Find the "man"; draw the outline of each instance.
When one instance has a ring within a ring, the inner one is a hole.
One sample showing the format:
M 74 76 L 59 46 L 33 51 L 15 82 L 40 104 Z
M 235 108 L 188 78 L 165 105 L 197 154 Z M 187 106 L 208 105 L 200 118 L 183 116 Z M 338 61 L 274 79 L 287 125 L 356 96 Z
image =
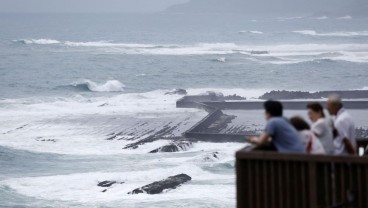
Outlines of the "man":
M 270 141 L 270 137 L 273 144 L 279 152 L 288 153 L 305 153 L 305 148 L 301 141 L 298 133 L 294 127 L 289 123 L 288 119 L 283 117 L 283 107 L 281 103 L 277 101 L 266 101 L 264 104 L 266 118 L 267 122 L 265 130 L 259 137 L 251 137 L 248 141 L 253 144 L 260 145 L 264 144 Z
M 337 116 L 334 122 L 334 126 L 337 132 L 337 134 L 334 139 L 335 153 L 339 155 L 344 154 L 357 154 L 357 144 L 355 136 L 355 126 L 352 118 L 343 106 L 340 95 L 332 95 L 328 97 L 327 105 L 327 109 L 332 116 Z

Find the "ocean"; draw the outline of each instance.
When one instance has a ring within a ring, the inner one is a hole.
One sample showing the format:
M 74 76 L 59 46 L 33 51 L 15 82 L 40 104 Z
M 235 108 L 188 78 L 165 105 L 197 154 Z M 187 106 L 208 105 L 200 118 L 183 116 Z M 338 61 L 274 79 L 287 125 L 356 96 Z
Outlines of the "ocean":
M 305 91 L 334 90 L 368 90 L 368 22 L 366 18 L 338 17 L 295 17 L 255 18 L 239 15 L 192 15 L 159 13 L 155 14 L 0 14 L 0 207 L 235 207 L 235 189 L 234 152 L 246 145 L 241 143 L 194 143 L 191 149 L 174 153 L 147 154 L 151 150 L 169 143 L 169 139 L 162 139 L 140 145 L 135 149 L 125 147 L 167 127 L 173 127 L 171 132 L 163 137 L 178 136 L 206 116 L 206 112 L 196 109 L 176 109 L 175 102 L 183 96 L 165 94 L 179 88 L 193 95 L 214 91 L 229 95 L 237 94 L 256 101 L 263 93 L 273 90 L 300 90 Z M 192 176 L 192 181 L 176 189 L 157 195 L 128 195 L 128 191 L 182 172 Z M 113 180 L 125 183 L 113 185 L 105 191 L 96 185 L 103 180 Z M 109 140 L 109 136 L 119 134 L 120 138 Z M 258 122 L 253 128 L 262 128 L 263 122 Z M 217 158 L 208 157 L 214 152 L 219 153 Z M 262 121 L 263 112 L 257 112 Z

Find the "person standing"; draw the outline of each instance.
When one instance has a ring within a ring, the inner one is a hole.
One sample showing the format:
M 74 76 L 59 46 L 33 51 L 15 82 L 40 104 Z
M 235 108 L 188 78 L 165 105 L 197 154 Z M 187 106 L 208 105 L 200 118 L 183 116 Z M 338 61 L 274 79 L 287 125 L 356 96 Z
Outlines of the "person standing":
M 357 144 L 355 134 L 355 126 L 352 118 L 343 106 L 342 101 L 340 96 L 335 94 L 328 97 L 327 104 L 327 109 L 332 116 L 337 116 L 334 122 L 334 126 L 337 132 L 335 139 L 334 137 L 335 154 L 341 155 L 342 154 L 357 154 Z
M 250 137 L 247 141 L 253 144 L 260 145 L 268 143 L 271 140 L 272 143 L 276 148 L 278 152 L 287 153 L 305 153 L 305 147 L 302 143 L 300 139 L 299 135 L 297 131 L 290 123 L 287 118 L 283 117 L 283 107 L 280 102 L 276 101 L 269 100 L 264 103 L 265 113 L 266 118 L 267 122 L 265 130 L 259 137 Z
M 295 117 L 290 118 L 290 122 L 300 134 L 300 138 L 302 142 L 306 148 L 306 152 L 309 154 L 326 154 L 325 150 L 322 144 L 318 138 L 316 138 L 315 134 L 310 130 L 310 126 L 309 125 L 303 118 L 297 116 Z
M 307 106 L 308 111 L 308 115 L 311 121 L 312 121 L 311 130 L 316 137 L 318 139 L 319 139 L 323 146 L 326 152 L 326 154 L 334 154 L 335 150 L 334 144 L 333 141 L 333 121 L 330 119 L 326 118 L 321 104 L 316 102 L 312 102 L 314 103 L 309 103 Z

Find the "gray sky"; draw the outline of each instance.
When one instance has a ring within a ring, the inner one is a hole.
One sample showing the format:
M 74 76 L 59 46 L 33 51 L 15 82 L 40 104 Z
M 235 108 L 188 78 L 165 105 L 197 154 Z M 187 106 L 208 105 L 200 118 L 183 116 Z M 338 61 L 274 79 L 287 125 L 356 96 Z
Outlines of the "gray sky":
M 189 1 L 190 0 L 0 0 L 0 12 L 58 12 L 125 12 L 152 12 L 161 11 L 172 5 Z

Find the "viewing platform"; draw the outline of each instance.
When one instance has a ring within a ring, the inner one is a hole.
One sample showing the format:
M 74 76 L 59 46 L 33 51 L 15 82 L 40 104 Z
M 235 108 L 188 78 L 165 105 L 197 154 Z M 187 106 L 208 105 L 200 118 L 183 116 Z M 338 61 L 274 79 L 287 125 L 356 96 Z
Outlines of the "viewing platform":
M 319 208 L 338 208 L 349 207 L 364 208 L 368 207 L 368 157 L 363 155 L 359 156 L 336 156 L 322 155 L 288 154 L 266 151 L 254 146 L 249 146 L 236 153 L 236 176 L 237 208 Z M 231 97 L 237 100 L 213 94 L 194 96 L 186 96 L 177 101 L 177 108 L 197 108 L 206 110 L 209 114 L 189 130 L 184 133 L 185 137 L 194 139 L 198 141 L 223 142 L 246 142 L 246 136 L 258 135 L 257 128 L 261 126 L 263 115 L 263 101 L 248 101 L 236 95 Z M 351 100 L 344 100 L 344 106 L 363 119 L 359 119 L 357 123 L 367 124 L 366 116 L 361 112 L 368 113 L 368 93 L 358 92 L 355 97 L 346 92 L 342 95 L 350 96 Z M 285 110 L 294 112 L 306 111 L 306 106 L 311 100 L 286 100 L 282 101 Z M 367 130 L 357 129 L 358 145 L 361 154 L 368 145 Z M 282 96 L 291 97 L 286 92 L 280 92 Z M 325 105 L 324 101 L 318 98 L 318 101 Z M 267 94 L 268 98 L 272 98 L 272 94 Z

